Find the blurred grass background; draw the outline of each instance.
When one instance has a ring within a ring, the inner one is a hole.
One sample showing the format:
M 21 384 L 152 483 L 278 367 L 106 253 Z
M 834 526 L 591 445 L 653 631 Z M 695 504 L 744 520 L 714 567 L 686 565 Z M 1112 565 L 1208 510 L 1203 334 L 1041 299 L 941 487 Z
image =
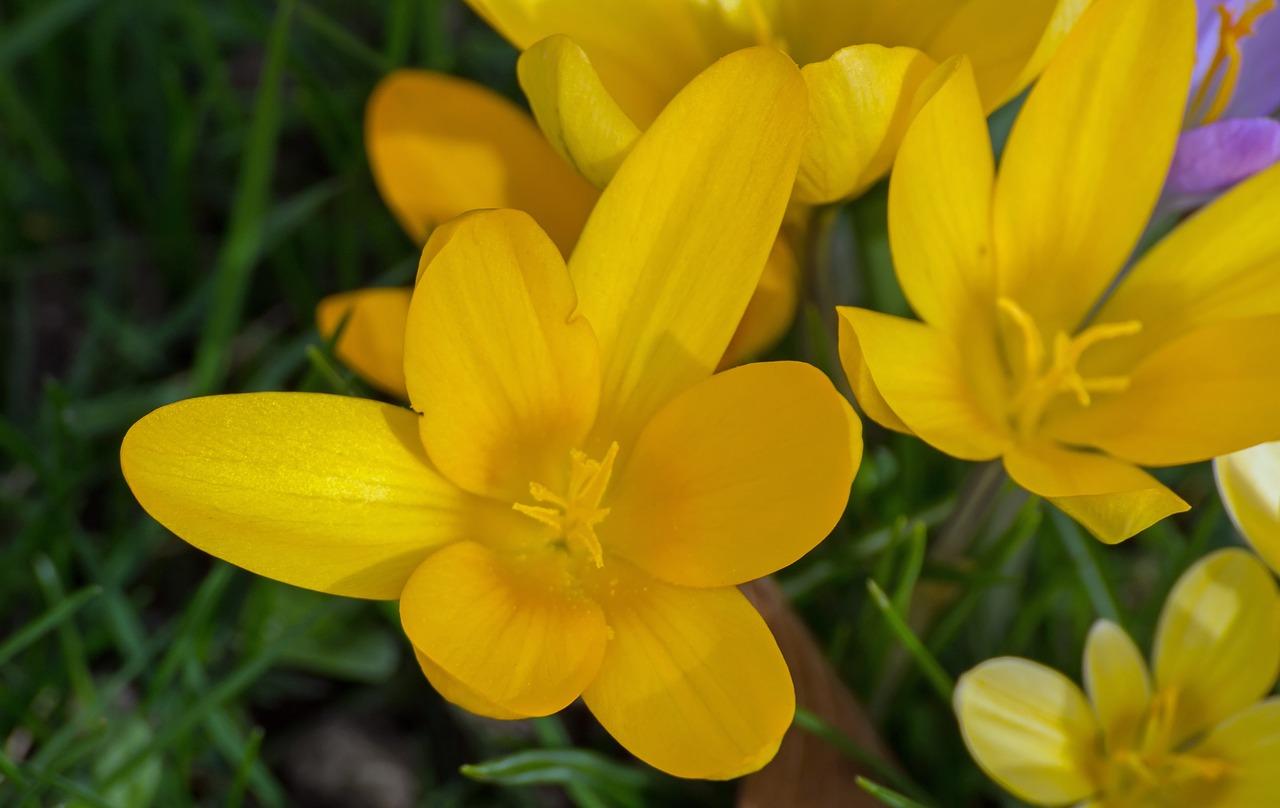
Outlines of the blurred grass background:
M 629 760 L 579 705 L 554 718 L 508 724 L 475 718 L 446 706 L 422 679 L 390 606 L 325 597 L 261 579 L 208 558 L 170 535 L 139 509 L 120 476 L 117 452 L 122 433 L 147 411 L 181 398 L 218 392 L 294 389 L 371 394 L 334 362 L 311 325 L 314 304 L 332 291 L 410 282 L 417 255 L 376 196 L 361 147 L 363 102 L 379 76 L 401 65 L 443 70 L 485 82 L 516 99 L 513 51 L 458 3 L 441 0 L 317 0 L 170 2 L 163 0 L 10 0 L 0 7 L 0 363 L 0 806 L 544 806 L 732 805 L 732 785 L 676 782 Z M 984 658 L 1011 653 L 1037 658 L 1078 677 L 1084 632 L 1096 616 L 1116 617 L 1145 645 L 1172 579 L 1206 548 L 1233 540 L 1203 467 L 1169 478 L 1196 508 L 1187 519 L 1167 521 L 1120 548 L 1103 548 L 1073 525 L 1010 488 L 996 470 L 953 462 L 918 442 L 868 427 L 868 451 L 844 524 L 822 547 L 779 577 L 843 678 L 869 709 L 918 799 L 935 805 L 1014 805 L 978 773 L 965 754 L 945 696 L 950 680 Z M 905 312 L 887 257 L 883 184 L 836 216 L 827 273 L 814 284 L 817 297 Z M 838 375 L 818 309 L 812 304 L 778 355 L 804 357 Z M 921 643 L 914 654 L 902 650 L 913 640 L 894 617 L 914 615 Z M 1012 115 L 1005 111 L 992 123 L 999 137 Z

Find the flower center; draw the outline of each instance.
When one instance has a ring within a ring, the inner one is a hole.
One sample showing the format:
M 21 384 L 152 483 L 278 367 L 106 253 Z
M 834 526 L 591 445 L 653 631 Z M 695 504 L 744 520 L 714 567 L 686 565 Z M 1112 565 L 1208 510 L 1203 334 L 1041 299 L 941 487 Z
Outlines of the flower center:
M 1238 80 L 1242 56 L 1239 45 L 1240 40 L 1254 33 L 1254 27 L 1259 18 L 1276 7 L 1276 0 L 1254 0 L 1234 19 L 1226 4 L 1220 3 L 1215 7 L 1220 19 L 1219 37 L 1215 53 L 1189 108 L 1189 115 L 1200 125 L 1216 121 L 1230 102 Z M 1196 113 L 1203 108 L 1204 112 L 1196 118 Z M 1214 91 L 1211 99 L 1209 93 L 1212 87 Z
M 610 512 L 610 508 L 601 508 L 600 504 L 608 485 L 619 446 L 614 441 L 601 461 L 592 460 L 582 451 L 575 449 L 570 452 L 571 468 L 567 491 L 562 497 L 541 483 L 531 482 L 529 488 L 532 499 L 544 505 L 512 504 L 515 510 L 555 529 L 558 533 L 554 545 L 570 551 L 586 551 L 598 568 L 603 566 L 603 551 L 594 529 Z
M 1009 416 L 1020 435 L 1028 436 L 1038 427 L 1047 405 L 1061 393 L 1072 392 L 1082 407 L 1091 405 L 1093 393 L 1123 392 L 1130 385 L 1128 376 L 1083 377 L 1076 367 L 1086 350 L 1103 341 L 1137 334 L 1141 329 L 1141 322 L 1131 321 L 1090 326 L 1073 338 L 1062 332 L 1055 333 L 1051 353 L 1047 352 L 1041 333 L 1029 314 L 1009 298 L 1000 297 L 997 302 L 998 308 L 1015 327 L 1021 339 L 1021 356 L 1008 358 L 1018 383 L 1009 407 Z
M 1106 796 L 1120 804 L 1137 804 L 1135 800 L 1173 793 L 1194 784 L 1212 783 L 1235 770 L 1228 761 L 1172 750 L 1172 732 L 1179 694 L 1177 688 L 1170 687 L 1154 695 L 1142 725 L 1142 731 L 1134 747 L 1114 751 L 1110 756 Z

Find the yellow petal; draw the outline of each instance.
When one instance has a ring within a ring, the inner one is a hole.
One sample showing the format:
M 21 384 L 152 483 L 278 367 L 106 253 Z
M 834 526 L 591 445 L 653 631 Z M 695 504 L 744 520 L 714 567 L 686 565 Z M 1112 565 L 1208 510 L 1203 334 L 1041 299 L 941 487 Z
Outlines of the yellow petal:
M 676 94 L 685 83 L 714 60 L 715 54 L 709 52 L 693 17 L 694 5 L 681 0 L 661 0 L 639 3 L 629 0 L 599 0 L 587 3 L 576 0 L 466 0 L 471 7 L 521 51 L 554 34 L 565 34 L 581 45 L 627 116 L 643 130 L 655 119 L 665 103 Z
M 809 96 L 809 130 L 794 191 L 798 200 L 811 204 L 831 203 L 858 194 L 887 171 L 911 119 L 916 91 L 935 66 L 933 60 L 914 48 L 861 44 L 843 48 L 824 61 L 807 64 L 802 70 Z
M 569 264 L 580 299 L 580 310 L 599 335 L 603 377 L 599 434 L 625 444 L 651 414 L 674 396 L 711 373 L 720 360 L 756 286 L 777 234 L 793 181 L 804 132 L 805 90 L 798 70 L 784 54 L 757 47 L 726 56 L 684 88 L 635 147 L 597 204 Z
M 797 362 L 755 363 L 712 376 L 673 400 L 651 420 L 639 438 L 604 527 L 608 547 L 655 576 L 683 586 L 714 587 L 733 585 L 763 577 L 795 561 L 828 535 L 842 514 L 861 455 L 860 423 L 852 436 L 847 403 L 825 376 L 813 366 Z
M 1213 323 L 1161 347 L 1132 371 L 1128 388 L 1122 393 L 1100 396 L 1090 407 L 1070 409 L 1047 420 L 1044 428 L 1061 441 L 1100 448 L 1111 454 L 1142 465 L 1157 466 L 1197 462 L 1263 442 L 1280 439 L 1280 375 L 1276 371 L 1276 357 L 1280 355 L 1280 314 Z
M 436 236 L 424 251 L 425 266 L 414 292 L 407 329 L 405 353 L 408 388 L 413 407 L 423 413 L 421 428 L 423 445 L 440 471 L 465 489 L 514 501 L 525 498 L 532 481 L 558 489 L 569 464 L 569 452 L 580 445 L 594 418 L 599 388 L 598 354 L 589 323 L 573 315 L 576 305 L 574 291 L 558 250 L 527 214 L 510 210 L 474 213 Z
M 1085 647 L 1084 660 L 1085 687 L 1099 721 L 1106 750 L 1110 753 L 1134 747 L 1138 740 L 1137 734 L 1147 714 L 1150 692 L 1148 672 L 1141 653 L 1127 633 L 1117 625 L 1107 620 L 1098 620 L 1090 630 Z
M 404 629 L 414 647 L 478 698 L 477 706 L 491 705 L 509 714 L 546 715 L 562 709 L 578 697 L 595 675 L 605 651 L 608 630 L 600 607 L 579 589 L 564 566 L 562 553 L 550 548 L 530 558 L 517 561 L 498 555 L 476 542 L 457 542 L 430 555 L 411 576 L 401 597 L 400 612 Z
M 482 85 L 444 75 L 413 70 L 398 70 L 382 80 L 372 94 L 366 112 L 365 135 L 372 171 L 382 196 L 410 236 L 421 245 L 434 227 L 468 210 L 494 208 L 517 208 L 531 213 L 567 256 L 572 249 L 598 193 L 558 157 L 526 113 Z
M 121 468 L 136 498 L 154 518 L 197 548 L 256 573 L 297 586 L 345 596 L 395 600 L 412 571 L 434 547 L 463 537 L 482 516 L 484 504 L 456 489 L 432 468 L 418 440 L 417 416 L 406 409 L 364 400 L 329 395 L 260 393 L 190 399 L 158 409 L 134 424 L 121 446 Z
M 883 427 L 905 434 L 914 434 L 897 415 L 885 400 L 869 370 L 855 331 L 849 320 L 838 306 L 838 348 L 841 364 L 858 405 L 867 416 Z
M 991 402 L 980 397 L 971 383 L 970 376 L 973 370 L 946 334 L 925 324 L 861 309 L 839 307 L 838 312 L 855 334 L 866 367 L 885 402 L 910 430 L 935 447 L 951 455 L 968 460 L 987 460 L 999 456 L 1010 443 L 1009 427 L 993 415 Z M 846 372 L 852 380 L 860 369 L 846 367 Z
M 719 364 L 719 368 L 731 367 L 743 363 L 773 347 L 786 332 L 795 316 L 800 291 L 801 277 L 795 251 L 784 229 L 779 235 L 770 253 L 758 284 Z
M 954 697 L 954 706 L 966 745 L 981 768 L 1001 786 L 1019 798 L 1040 805 L 1064 805 L 1087 798 L 1098 790 L 1099 728 L 1085 696 L 1075 684 L 1056 671 L 1029 660 L 1007 657 L 986 661 L 959 678 Z
M 606 186 L 639 136 L 639 130 L 620 108 L 605 88 L 585 52 L 568 36 L 556 35 L 534 44 L 521 55 L 518 64 L 519 81 L 539 125 L 552 145 L 587 180 L 598 187 Z
M 994 241 L 1006 294 L 1032 316 L 1043 333 L 1072 332 L 1115 276 L 1142 232 L 1160 191 L 1178 133 L 1194 54 L 1195 12 L 1193 4 L 1166 0 L 1098 0 L 1082 17 L 1030 95 L 1015 124 L 1004 154 L 994 195 Z
M 1190 506 L 1152 477 L 1133 465 L 1101 454 L 1065 449 L 1044 442 L 1020 446 L 1005 455 L 1003 464 L 1013 480 L 1033 493 L 1043 496 L 1082 525 L 1101 541 L 1111 544 L 1124 540 L 1171 514 L 1188 511 Z
M 1259 445 L 1215 459 L 1214 466 L 1219 490 L 1222 500 L 1238 531 L 1274 570 L 1280 568 L 1280 443 L 1271 442 Z
M 1204 786 L 1202 801 L 1186 803 L 1214 808 L 1255 808 L 1280 804 L 1280 768 L 1275 765 L 1280 756 L 1280 698 L 1271 698 L 1247 708 L 1213 729 L 1203 740 L 1192 748 L 1191 755 L 1223 761 L 1231 766 L 1229 773 L 1220 780 Z
M 644 762 L 681 778 L 728 779 L 757 770 L 773 757 L 794 715 L 794 692 L 785 661 L 762 618 L 737 589 L 690 589 L 664 584 L 639 572 L 616 571 L 615 592 L 605 606 L 613 636 L 596 677 L 583 695 L 587 706 L 614 738 Z
M 461 681 L 447 673 L 423 653 L 415 648 L 415 655 L 421 669 L 428 680 L 441 696 L 453 704 L 478 715 L 501 720 L 514 720 L 530 717 L 499 706 L 465 685 Z
M 1197 562 L 1180 578 L 1169 595 L 1160 618 L 1153 649 L 1154 676 L 1157 690 L 1176 690 L 1176 709 L 1172 739 L 1176 745 L 1252 704 L 1273 688 L 1280 668 L 1280 604 L 1273 576 L 1255 557 L 1242 549 L 1218 550 Z
M 1014 4 L 1004 0 L 972 0 L 954 5 L 959 6 L 943 27 L 930 37 L 926 50 L 940 60 L 965 53 L 972 61 L 985 109 L 994 110 L 1021 92 L 1043 69 L 1091 0 L 1023 0 Z
M 1090 370 L 1102 375 L 1127 372 L 1138 361 L 1169 342 L 1200 327 L 1223 321 L 1280 312 L 1280 228 L 1273 226 L 1280 217 L 1280 166 L 1276 166 L 1239 184 L 1178 227 L 1142 257 L 1099 311 L 1096 321 L 1100 323 L 1136 320 L 1142 323 L 1142 332 L 1130 338 L 1103 343 L 1086 355 Z
M 342 327 L 342 332 L 334 347 L 336 357 L 372 385 L 401 399 L 408 398 L 404 372 L 404 338 L 412 290 L 407 288 L 370 288 L 328 296 L 321 300 L 316 307 L 317 330 L 327 340 Z
M 955 335 L 967 314 L 985 305 L 989 310 L 996 295 L 990 234 L 990 214 L 994 167 L 987 127 L 968 61 L 961 59 L 946 63 L 938 72 L 943 83 L 917 114 L 903 142 L 890 183 L 889 232 L 896 273 L 905 295 L 918 315 L 928 323 Z

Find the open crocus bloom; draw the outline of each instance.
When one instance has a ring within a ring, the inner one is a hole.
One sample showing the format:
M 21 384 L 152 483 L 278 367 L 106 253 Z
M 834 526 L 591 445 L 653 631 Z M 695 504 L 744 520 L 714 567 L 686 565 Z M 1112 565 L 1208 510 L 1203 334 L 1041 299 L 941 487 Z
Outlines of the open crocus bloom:
M 581 697 L 606 728 L 635 755 L 680 777 L 726 778 L 759 768 L 771 757 L 793 717 L 793 693 L 786 667 L 767 628 L 734 585 L 772 573 L 806 553 L 832 529 L 842 512 L 861 453 L 860 423 L 827 378 L 809 365 L 789 362 L 749 365 L 712 375 L 753 290 L 785 206 L 802 144 L 806 98 L 798 70 L 780 53 L 759 47 L 726 57 L 683 90 L 637 146 L 593 210 L 567 268 L 554 242 L 523 212 L 472 213 L 439 228 L 427 244 L 407 317 L 404 376 L 413 410 L 354 398 L 303 394 L 255 394 L 194 399 L 159 409 L 132 427 L 120 452 L 126 479 L 147 512 L 197 547 L 257 573 L 304 587 L 348 596 L 400 600 L 403 625 L 427 677 L 446 698 L 477 713 L 502 718 L 547 715 Z
M 1008 657 L 986 661 L 961 677 L 954 695 L 954 707 L 969 751 L 986 773 L 1017 798 L 1044 807 L 1077 804 L 1091 808 L 1256 808 L 1280 804 L 1280 698 L 1260 700 L 1273 689 L 1280 666 L 1280 601 L 1271 574 L 1249 552 L 1235 549 L 1216 552 L 1195 563 L 1177 582 L 1164 607 L 1157 630 L 1150 673 L 1132 639 L 1118 626 L 1102 619 L 1091 628 L 1084 654 L 1085 693 L 1062 673 L 1028 660 Z
M 509 208 L 529 212 L 565 256 L 570 255 L 599 192 L 557 154 L 525 111 L 481 85 L 447 75 L 415 70 L 398 70 L 381 80 L 366 106 L 365 137 L 369 161 L 379 192 L 408 235 L 421 246 L 434 228 L 463 213 L 480 209 Z M 338 358 L 374 386 L 403 400 L 408 396 L 404 374 L 404 331 L 412 290 L 408 288 L 370 288 L 328 296 L 316 308 L 317 329 L 326 338 L 343 329 L 333 349 Z M 795 257 L 789 241 L 780 240 L 773 249 L 755 293 L 722 360 L 722 366 L 734 366 L 770 347 L 786 331 L 797 305 Z
M 985 108 L 989 112 L 1014 96 L 1032 81 L 1085 6 L 1088 0 L 885 0 L 747 0 L 740 2 L 689 0 L 467 0 L 476 11 L 523 52 L 519 64 L 520 80 L 538 121 L 556 147 L 590 179 L 602 184 L 638 135 L 685 83 L 716 58 L 738 48 L 759 44 L 782 48 L 801 64 L 809 95 L 809 134 L 797 180 L 796 201 L 807 204 L 827 203 L 857 195 L 888 170 L 917 101 L 916 92 L 938 63 L 956 54 L 970 55 Z
M 1280 570 L 1280 443 L 1270 442 L 1214 459 L 1214 465 L 1218 488 L 1229 515 L 1240 533 L 1274 570 Z
M 1280 160 L 1280 122 L 1268 117 L 1280 106 L 1280 14 L 1276 10 L 1276 0 L 1197 0 L 1199 23 L 1197 57 L 1186 113 L 1187 131 L 1180 137 L 1168 180 L 1166 205 L 1174 209 L 1193 207 Z
M 889 234 L 898 280 L 923 323 L 854 308 L 841 308 L 841 360 L 864 412 L 886 427 L 915 434 L 950 455 L 971 460 L 1002 458 L 1009 475 L 1026 489 L 1049 499 L 1107 543 L 1121 540 L 1188 505 L 1138 467 L 1195 462 L 1280 437 L 1280 374 L 1275 373 L 1280 334 L 1280 166 L 1240 184 L 1181 226 L 1120 276 L 1158 196 L 1174 146 L 1191 67 L 1194 8 L 1188 0 L 1098 0 L 1082 18 L 1030 95 L 1012 132 L 996 178 L 980 98 L 963 60 L 920 112 L 902 146 L 889 191 Z

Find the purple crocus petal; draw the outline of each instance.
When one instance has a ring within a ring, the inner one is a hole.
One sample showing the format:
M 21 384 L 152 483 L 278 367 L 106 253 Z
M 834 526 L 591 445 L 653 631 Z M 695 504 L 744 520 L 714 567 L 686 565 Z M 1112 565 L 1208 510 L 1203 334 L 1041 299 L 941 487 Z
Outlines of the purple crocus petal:
M 1240 39 L 1241 65 L 1236 87 L 1232 99 L 1222 117 L 1252 117 L 1268 115 L 1280 108 L 1280 8 L 1265 12 L 1256 22 L 1253 34 Z M 1238 19 L 1247 9 L 1256 4 L 1257 0 L 1196 0 L 1198 16 L 1196 57 L 1188 99 L 1188 104 L 1196 97 L 1204 81 L 1213 79 L 1207 73 L 1218 47 L 1221 28 L 1221 18 L 1217 10 L 1219 6 L 1224 6 L 1233 19 Z
M 1240 40 L 1241 66 L 1237 87 L 1223 117 L 1250 117 L 1270 115 L 1280 107 L 1280 7 L 1265 13 L 1257 22 L 1253 34 Z
M 1165 188 L 1162 208 L 1166 210 L 1186 209 L 1198 205 L 1236 183 L 1275 163 L 1280 161 L 1280 121 L 1263 118 L 1221 120 L 1184 132 L 1179 139 Z

